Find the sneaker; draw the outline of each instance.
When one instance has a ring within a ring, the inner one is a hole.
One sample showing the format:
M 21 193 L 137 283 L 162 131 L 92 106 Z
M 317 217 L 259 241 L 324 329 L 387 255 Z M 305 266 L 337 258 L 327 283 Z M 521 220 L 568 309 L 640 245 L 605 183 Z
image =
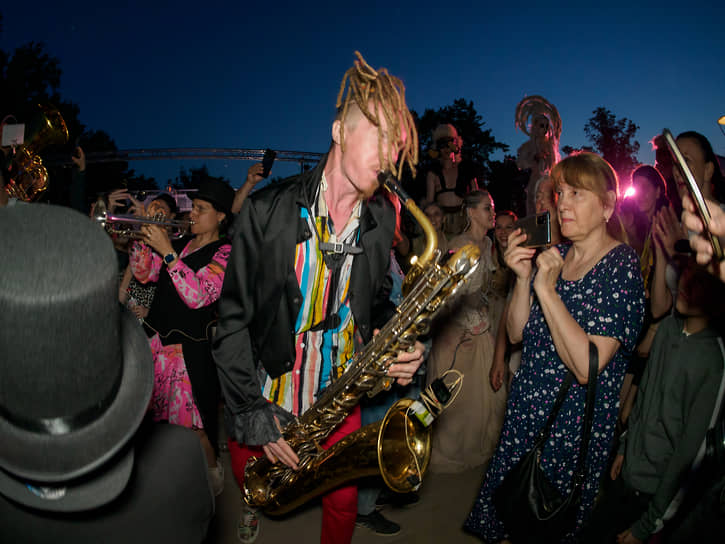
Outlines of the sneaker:
M 419 502 L 419 496 L 417 492 L 398 493 L 385 489 L 383 489 L 380 493 L 376 501 L 376 507 L 381 508 L 388 505 L 399 508 L 405 508 L 414 505 Z
M 208 477 L 215 497 L 220 495 L 222 493 L 224 486 L 224 469 L 219 459 L 217 459 L 216 466 L 212 468 L 208 468 Z
M 387 536 L 393 536 L 399 534 L 401 530 L 400 525 L 386 518 L 379 511 L 374 511 L 370 514 L 366 515 L 358 514 L 356 521 L 356 526 L 366 528 L 372 531 L 378 535 Z
M 258 538 L 260 524 L 256 509 L 250 507 L 243 503 L 241 509 L 237 530 L 237 539 L 244 544 L 251 544 Z

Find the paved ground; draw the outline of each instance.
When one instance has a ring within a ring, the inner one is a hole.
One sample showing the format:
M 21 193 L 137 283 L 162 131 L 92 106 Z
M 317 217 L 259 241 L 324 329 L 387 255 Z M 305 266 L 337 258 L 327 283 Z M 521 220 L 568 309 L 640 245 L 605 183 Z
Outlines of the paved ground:
M 426 474 L 420 493 L 420 502 L 405 508 L 388 507 L 382 511 L 389 518 L 399 523 L 402 527 L 401 533 L 392 537 L 378 536 L 365 529 L 356 528 L 352 544 L 413 543 L 469 543 L 481 543 L 477 539 L 463 532 L 460 528 L 477 494 L 483 474 L 483 467 L 456 475 Z M 282 521 L 263 517 L 261 521 L 261 531 L 256 543 L 263 544 L 274 543 L 319 544 L 321 509 L 318 504 L 311 504 L 290 515 Z M 236 544 L 236 526 L 241 498 L 229 464 L 229 454 L 225 451 L 222 456 L 225 467 L 226 486 L 217 503 L 216 514 L 209 531 L 208 544 Z

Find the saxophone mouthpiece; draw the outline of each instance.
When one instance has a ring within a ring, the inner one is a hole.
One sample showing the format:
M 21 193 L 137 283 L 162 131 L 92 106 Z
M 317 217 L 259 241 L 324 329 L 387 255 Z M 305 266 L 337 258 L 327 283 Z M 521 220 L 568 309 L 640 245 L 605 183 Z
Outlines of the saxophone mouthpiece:
M 381 186 L 398 197 L 398 198 L 404 206 L 410 200 L 410 196 L 400 187 L 391 172 L 386 170 L 387 171 L 381 171 L 378 175 L 378 180 Z
M 381 170 L 378 174 L 377 178 L 380 185 L 380 186 L 390 189 L 388 188 L 389 180 L 391 180 L 392 179 L 392 175 L 390 171 L 386 170 Z

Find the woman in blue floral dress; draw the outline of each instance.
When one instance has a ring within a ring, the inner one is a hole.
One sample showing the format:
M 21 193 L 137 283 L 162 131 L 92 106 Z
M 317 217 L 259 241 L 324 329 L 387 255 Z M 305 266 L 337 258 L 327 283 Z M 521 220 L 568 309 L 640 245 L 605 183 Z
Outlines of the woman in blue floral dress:
M 518 230 L 511 234 L 505 256 L 506 263 L 517 275 L 507 321 L 507 331 L 513 342 L 523 340 L 522 363 L 513 380 L 498 448 L 489 466 L 479 495 L 465 523 L 465 529 L 492 543 L 506 540 L 508 532 L 498 517 L 493 502 L 493 495 L 507 473 L 533 445 L 534 440 L 547 418 L 561 384 L 570 369 L 576 378 L 559 412 L 542 455 L 541 463 L 550 480 L 563 492 L 567 492 L 577 459 L 584 412 L 589 362 L 589 339 L 599 348 L 599 367 L 593 425 L 587 457 L 581 505 L 576 524 L 563 541 L 572 542 L 591 511 L 607 461 L 617 417 L 619 393 L 626 369 L 626 363 L 641 328 L 644 309 L 644 292 L 637 254 L 628 246 L 619 241 L 623 236 L 618 219 L 614 218 L 618 191 L 617 177 L 609 164 L 597 155 L 585 153 L 563 159 L 551 172 L 557 196 L 557 213 L 562 235 L 572 241 L 541 252 L 536 259 L 536 274 L 532 265 L 535 250 L 521 246 L 526 236 Z

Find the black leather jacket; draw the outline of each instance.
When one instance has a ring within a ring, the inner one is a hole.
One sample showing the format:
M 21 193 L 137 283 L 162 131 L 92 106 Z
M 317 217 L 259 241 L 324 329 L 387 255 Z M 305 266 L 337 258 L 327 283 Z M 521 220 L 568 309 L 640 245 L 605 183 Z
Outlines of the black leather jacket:
M 237 442 L 252 445 L 264 444 L 280 437 L 272 418 L 274 412 L 282 419 L 289 416 L 263 398 L 257 372 L 258 364 L 273 378 L 292 370 L 295 358 L 295 324 L 302 302 L 302 296 L 294 270 L 295 245 L 313 236 L 300 213 L 302 206 L 310 209 L 316 195 L 326 160 L 325 156 L 315 169 L 282 183 L 273 185 L 256 192 L 246 200 L 235 222 L 231 256 L 227 267 L 219 306 L 220 317 L 213 345 L 213 351 L 225 400 L 228 432 Z M 364 203 L 361 211 L 359 244 L 364 252 L 355 256 L 350 277 L 350 303 L 357 328 L 365 344 L 370 340 L 374 326 L 381 326 L 392 314 L 393 308 L 387 299 L 390 287 L 388 275 L 389 259 L 395 225 L 395 213 L 391 204 L 380 195 Z

